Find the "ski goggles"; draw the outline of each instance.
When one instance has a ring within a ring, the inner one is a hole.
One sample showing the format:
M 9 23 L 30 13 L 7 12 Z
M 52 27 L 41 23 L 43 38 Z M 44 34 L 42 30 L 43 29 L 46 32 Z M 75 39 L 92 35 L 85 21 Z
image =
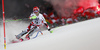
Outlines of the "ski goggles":
M 40 12 L 37 10 L 33 10 L 34 13 Z

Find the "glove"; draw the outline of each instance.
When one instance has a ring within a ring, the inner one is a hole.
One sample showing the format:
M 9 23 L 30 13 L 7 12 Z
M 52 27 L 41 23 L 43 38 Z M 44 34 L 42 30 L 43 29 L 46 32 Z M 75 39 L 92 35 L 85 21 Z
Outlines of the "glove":
M 53 33 L 53 29 L 52 31 L 49 32 L 52 33 Z
M 29 19 L 36 19 L 38 17 L 36 16 L 31 16 L 33 17 L 29 17 Z
M 51 29 L 48 29 L 49 32 Z
M 49 29 L 47 30 L 51 32 L 49 33 L 53 33 L 53 30 Z

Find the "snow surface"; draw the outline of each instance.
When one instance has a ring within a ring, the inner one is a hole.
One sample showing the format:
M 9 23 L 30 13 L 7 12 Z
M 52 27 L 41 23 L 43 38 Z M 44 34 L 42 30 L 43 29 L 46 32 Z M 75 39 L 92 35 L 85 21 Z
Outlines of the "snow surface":
M 15 43 L 11 44 L 13 43 L 8 43 L 7 45 L 7 49 L 5 50 L 100 50 L 100 18 L 95 18 L 97 19 L 93 19 L 82 22 L 80 22 L 73 24 L 68 25 L 52 29 L 55 31 L 52 33 L 50 33 L 46 30 L 41 32 L 45 33 L 44 34 L 44 35 L 39 34 L 39 36 L 37 38 L 26 41 L 24 41 L 19 43 Z M 0 45 L 0 50 L 4 50 L 3 48 L 3 44 Z

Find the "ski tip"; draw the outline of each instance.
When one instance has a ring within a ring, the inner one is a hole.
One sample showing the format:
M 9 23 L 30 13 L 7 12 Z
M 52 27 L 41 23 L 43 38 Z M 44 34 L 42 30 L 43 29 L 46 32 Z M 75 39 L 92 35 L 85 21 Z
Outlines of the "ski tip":
M 12 40 L 12 43 L 18 43 L 19 41 Z
M 40 34 L 43 35 L 43 33 Z

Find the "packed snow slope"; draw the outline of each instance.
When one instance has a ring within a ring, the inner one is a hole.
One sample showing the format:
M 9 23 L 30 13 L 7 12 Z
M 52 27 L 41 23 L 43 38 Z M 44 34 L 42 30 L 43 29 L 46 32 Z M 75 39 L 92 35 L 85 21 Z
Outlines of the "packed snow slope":
M 53 33 L 49 33 L 46 29 L 46 31 L 41 31 L 45 34 L 44 35 L 40 35 L 36 38 L 31 40 L 25 41 L 18 43 L 11 44 L 7 44 L 7 50 L 100 50 L 100 18 L 95 18 L 97 19 L 86 20 L 88 21 L 79 22 L 77 23 L 64 26 L 53 29 L 54 31 Z

